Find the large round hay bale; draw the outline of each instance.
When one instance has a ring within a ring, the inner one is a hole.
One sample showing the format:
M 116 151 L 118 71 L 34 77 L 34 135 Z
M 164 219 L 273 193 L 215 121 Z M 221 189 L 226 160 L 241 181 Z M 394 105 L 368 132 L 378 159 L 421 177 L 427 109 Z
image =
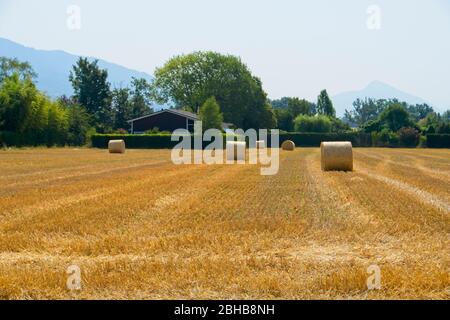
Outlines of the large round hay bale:
M 118 153 L 122 154 L 125 153 L 125 141 L 123 140 L 110 140 L 108 144 L 109 153 Z
M 281 146 L 282 150 L 292 151 L 295 150 L 295 144 L 294 142 L 290 140 L 287 140 L 283 142 Z
M 227 160 L 232 160 L 230 161 L 239 160 L 244 160 L 245 162 L 246 142 L 244 141 L 226 141 L 226 146 Z
M 321 166 L 323 171 L 330 171 L 334 170 L 339 171 L 353 171 L 353 161 L 352 142 L 321 142 Z
M 259 149 L 264 149 L 266 148 L 266 144 L 264 140 L 260 140 L 256 141 L 256 148 Z

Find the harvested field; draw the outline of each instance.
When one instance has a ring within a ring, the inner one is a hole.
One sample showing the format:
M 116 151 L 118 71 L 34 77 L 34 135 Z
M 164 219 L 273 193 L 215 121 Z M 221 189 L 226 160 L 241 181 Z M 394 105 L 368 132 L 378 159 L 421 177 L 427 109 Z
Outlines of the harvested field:
M 0 151 L 0 299 L 212 299 L 330 299 L 450 298 L 450 150 L 408 149 L 354 149 L 354 172 L 321 172 L 319 148 L 298 148 L 291 152 L 280 152 L 280 172 L 273 176 L 261 176 L 258 165 L 172 165 L 169 150 L 129 150 L 123 155 L 109 154 L 107 150 L 83 149 L 31 149 Z M 66 268 L 75 264 L 82 269 L 82 291 L 68 291 Z M 367 267 L 375 264 L 381 268 L 381 290 L 367 290 Z

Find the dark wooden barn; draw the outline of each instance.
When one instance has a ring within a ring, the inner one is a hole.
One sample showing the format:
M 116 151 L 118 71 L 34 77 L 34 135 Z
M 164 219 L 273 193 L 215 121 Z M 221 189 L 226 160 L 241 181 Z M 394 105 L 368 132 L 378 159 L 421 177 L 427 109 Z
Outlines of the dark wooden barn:
M 194 127 L 194 122 L 199 120 L 198 115 L 193 113 L 181 110 L 171 109 L 167 109 L 145 116 L 135 119 L 129 121 L 131 128 L 131 134 L 141 134 L 153 129 L 157 128 L 161 131 L 167 131 L 172 132 L 177 129 L 186 129 L 193 133 Z M 224 123 L 222 128 L 227 129 L 231 127 L 231 124 Z

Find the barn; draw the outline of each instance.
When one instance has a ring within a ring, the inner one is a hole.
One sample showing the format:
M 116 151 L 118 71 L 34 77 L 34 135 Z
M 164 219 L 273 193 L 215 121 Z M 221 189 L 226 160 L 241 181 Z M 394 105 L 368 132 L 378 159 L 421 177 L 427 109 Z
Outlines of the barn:
M 193 133 L 194 127 L 194 122 L 200 120 L 197 114 L 181 110 L 173 109 L 166 109 L 155 113 L 128 121 L 131 126 L 131 134 L 141 134 L 153 129 L 157 128 L 161 131 L 167 131 L 172 132 L 177 129 L 186 129 Z M 223 123 L 223 129 L 225 130 L 231 128 L 232 124 L 227 123 Z

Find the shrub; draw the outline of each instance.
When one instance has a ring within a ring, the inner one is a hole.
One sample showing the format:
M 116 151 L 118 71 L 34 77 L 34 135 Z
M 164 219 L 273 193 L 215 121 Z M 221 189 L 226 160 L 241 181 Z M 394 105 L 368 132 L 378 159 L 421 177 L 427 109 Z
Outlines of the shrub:
M 402 128 L 398 131 L 399 139 L 401 146 L 410 147 L 415 147 L 419 144 L 420 135 L 418 131 L 416 129 L 408 127 L 409 128 Z
M 123 134 L 128 134 L 128 131 L 126 129 L 120 128 L 116 130 L 115 133 L 116 134 L 120 134 L 125 135 Z
M 372 142 L 373 146 L 378 147 L 398 147 L 399 145 L 399 138 L 398 134 L 395 133 L 386 128 L 385 128 L 379 132 L 372 132 L 371 137 L 372 135 Z
M 306 132 L 310 133 L 311 132 L 326 133 L 331 132 L 332 126 L 332 122 L 329 117 L 321 115 L 317 116 L 300 115 L 295 118 L 294 123 L 294 127 L 295 131 L 300 132 Z
M 335 118 L 331 118 L 332 127 L 331 130 L 333 132 L 340 133 L 344 133 L 350 131 L 351 131 L 351 127 L 346 123 L 344 123 L 341 119 Z
M 222 130 L 223 116 L 221 112 L 220 107 L 215 97 L 210 97 L 212 98 L 207 99 L 205 103 L 201 107 L 199 113 L 200 118 L 203 123 L 203 130 L 205 131 L 209 129 L 217 129 Z
M 155 127 L 151 129 L 146 131 L 145 132 L 146 135 L 156 134 L 160 133 L 159 128 L 157 127 Z

